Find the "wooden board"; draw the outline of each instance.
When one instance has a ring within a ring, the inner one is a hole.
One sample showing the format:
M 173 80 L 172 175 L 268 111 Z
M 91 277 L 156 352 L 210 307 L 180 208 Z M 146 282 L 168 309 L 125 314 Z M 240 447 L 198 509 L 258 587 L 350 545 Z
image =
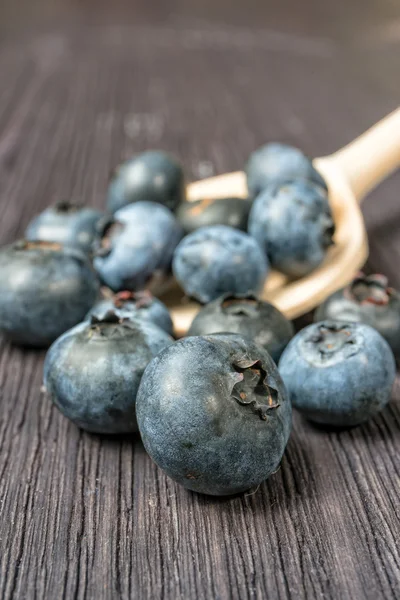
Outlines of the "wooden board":
M 119 159 L 152 146 L 176 152 L 192 178 L 240 169 L 250 151 L 269 139 L 297 144 L 311 155 L 326 155 L 350 140 L 398 105 L 400 85 L 398 74 L 400 8 L 390 1 L 341 0 L 328 5 L 317 0 L 237 3 L 206 0 L 166 3 L 148 2 L 34 2 L 5 0 L 0 11 L 0 243 L 6 243 L 22 234 L 30 218 L 54 200 L 72 197 L 102 207 L 109 173 Z M 252 494 L 222 500 L 199 496 L 179 488 L 153 465 L 137 439 L 111 439 L 81 433 L 52 407 L 40 393 L 43 353 L 23 351 L 0 341 L 0 597 L 6 599 L 222 599 L 395 599 L 400 597 L 400 441 L 400 388 L 397 382 L 390 406 L 373 422 L 346 432 L 323 432 L 295 416 L 293 434 L 279 472 Z M 400 179 L 398 174 L 376 191 L 363 205 L 371 246 L 369 269 L 386 272 L 395 286 L 400 287 Z

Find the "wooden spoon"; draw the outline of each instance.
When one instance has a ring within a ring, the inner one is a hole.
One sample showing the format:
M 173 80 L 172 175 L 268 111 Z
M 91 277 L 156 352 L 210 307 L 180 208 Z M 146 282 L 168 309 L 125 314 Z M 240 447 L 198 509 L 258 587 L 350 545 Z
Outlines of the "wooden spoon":
M 338 289 L 349 283 L 368 257 L 368 242 L 364 223 L 359 204 L 366 194 L 376 186 L 400 165 L 400 108 L 388 116 L 347 146 L 332 155 L 314 160 L 314 166 L 324 176 L 329 188 L 329 196 L 336 227 L 333 247 L 328 251 L 325 261 L 309 275 L 292 282 L 284 275 L 275 271 L 270 274 L 261 297 L 277 306 L 288 318 L 292 319 L 312 310 Z M 189 201 L 210 197 L 214 199 L 231 196 L 247 198 L 246 178 L 244 172 L 233 172 L 195 182 L 188 186 L 187 195 Z M 169 304 L 177 335 L 181 336 L 185 334 L 200 307 L 194 302 L 182 303 L 182 292 L 174 291 L 165 300 Z

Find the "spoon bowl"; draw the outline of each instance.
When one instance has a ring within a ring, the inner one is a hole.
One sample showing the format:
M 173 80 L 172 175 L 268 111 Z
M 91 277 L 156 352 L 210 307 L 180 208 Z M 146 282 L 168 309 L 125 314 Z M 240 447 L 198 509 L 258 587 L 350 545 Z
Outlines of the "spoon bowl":
M 368 240 L 362 215 L 359 204 L 366 194 L 377 185 L 400 165 L 400 108 L 388 116 L 347 146 L 332 155 L 314 160 L 314 166 L 320 172 L 327 182 L 331 207 L 335 224 L 334 244 L 328 251 L 325 259 L 321 265 L 310 274 L 297 280 L 291 280 L 280 272 L 271 271 L 260 298 L 270 301 L 291 320 L 313 309 L 325 300 L 332 293 L 348 284 L 365 262 L 368 256 Z M 233 172 L 195 182 L 189 185 L 187 191 L 187 201 L 193 201 L 209 197 L 215 199 L 232 196 L 246 198 L 247 194 L 246 178 L 244 172 Z M 185 334 L 201 306 L 194 302 L 185 302 L 182 292 L 175 286 L 163 299 L 169 306 L 177 335 L 181 336 Z

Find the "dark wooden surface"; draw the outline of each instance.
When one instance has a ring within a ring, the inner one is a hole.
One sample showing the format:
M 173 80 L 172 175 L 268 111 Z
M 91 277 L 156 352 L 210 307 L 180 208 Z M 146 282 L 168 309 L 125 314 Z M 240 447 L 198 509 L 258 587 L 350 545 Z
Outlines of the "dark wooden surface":
M 400 6 L 392 0 L 342 0 L 326 3 L 319 0 L 237 1 L 229 0 L 106 2 L 3 0 L 0 11 L 0 242 L 5 243 L 20 235 L 31 216 L 57 198 L 74 197 L 102 207 L 110 167 L 131 152 L 157 146 L 177 153 L 193 178 L 240 168 L 249 152 L 264 141 L 276 139 L 297 144 L 313 155 L 323 155 L 344 144 L 399 104 Z M 0 340 L 0 597 L 6 599 L 220 599 L 395 599 L 400 597 L 400 451 L 400 389 L 397 383 L 390 406 L 376 420 L 348 432 L 326 433 L 295 417 L 293 434 L 279 472 L 252 494 L 222 500 L 194 495 L 175 485 L 153 465 L 137 439 L 115 440 L 87 435 L 65 420 L 40 394 L 43 353 L 21 351 Z M 400 177 L 395 175 L 365 201 L 364 211 L 371 242 L 370 269 L 386 272 L 395 286 L 400 286 Z

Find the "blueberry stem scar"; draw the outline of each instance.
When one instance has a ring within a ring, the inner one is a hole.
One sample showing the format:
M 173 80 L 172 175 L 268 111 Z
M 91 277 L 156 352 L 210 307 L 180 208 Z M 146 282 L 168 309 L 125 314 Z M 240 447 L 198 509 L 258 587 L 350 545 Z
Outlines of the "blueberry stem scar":
M 362 273 L 344 290 L 344 295 L 349 299 L 362 305 L 369 304 L 373 304 L 379 306 L 384 306 L 388 304 L 392 293 L 393 293 L 390 287 L 388 287 L 388 280 L 386 276 L 378 274 L 366 276 Z
M 268 411 L 275 409 L 279 407 L 278 396 L 278 391 L 267 385 L 266 381 L 267 373 L 262 367 L 261 362 L 257 361 L 250 366 L 244 368 L 233 363 L 233 367 L 240 377 L 240 380 L 234 386 L 232 392 L 232 396 L 239 404 L 250 406 L 254 413 L 259 415 L 260 419 L 267 420 L 267 415 Z
M 317 333 L 313 335 L 310 341 L 317 346 L 317 348 L 322 357 L 331 355 L 339 351 L 347 344 L 354 344 L 354 339 L 346 324 L 331 324 L 333 325 L 322 324 L 319 328 Z

